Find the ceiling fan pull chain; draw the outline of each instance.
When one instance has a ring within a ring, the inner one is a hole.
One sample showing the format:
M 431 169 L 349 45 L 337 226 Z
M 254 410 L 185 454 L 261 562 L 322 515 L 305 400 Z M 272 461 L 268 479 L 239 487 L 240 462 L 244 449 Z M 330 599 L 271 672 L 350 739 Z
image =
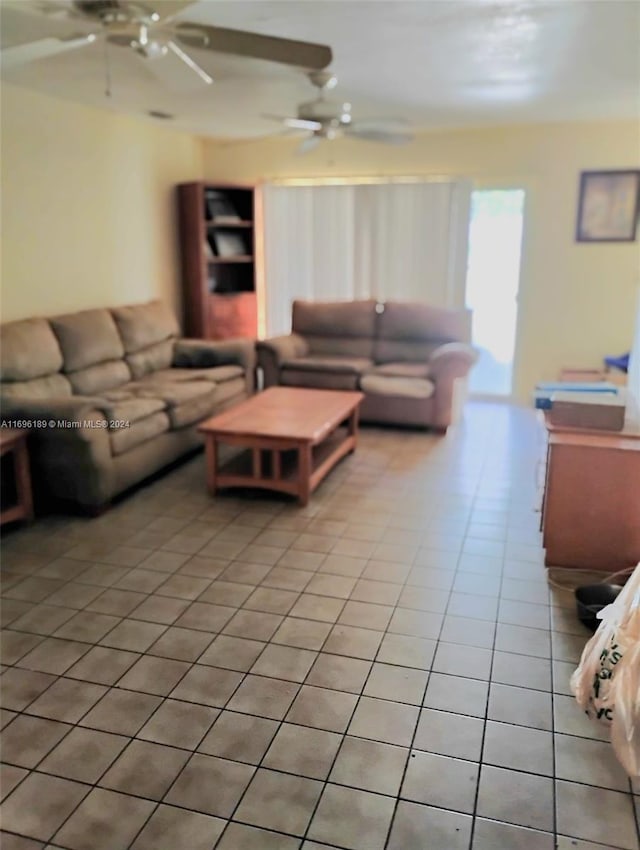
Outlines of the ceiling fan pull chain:
M 105 96 L 109 98 L 112 96 L 112 81 L 110 56 L 108 40 L 105 37 L 104 42 L 105 77 Z

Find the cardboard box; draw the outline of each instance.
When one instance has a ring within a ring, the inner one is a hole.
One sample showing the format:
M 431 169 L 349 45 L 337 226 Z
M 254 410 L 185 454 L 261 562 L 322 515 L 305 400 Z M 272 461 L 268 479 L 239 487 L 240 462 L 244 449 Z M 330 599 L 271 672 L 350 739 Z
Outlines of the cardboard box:
M 624 428 L 625 416 L 625 401 L 623 395 L 617 395 L 569 392 L 554 392 L 551 397 L 551 406 L 546 415 L 550 424 L 556 427 L 575 428 L 582 428 L 592 430 L 620 431 Z

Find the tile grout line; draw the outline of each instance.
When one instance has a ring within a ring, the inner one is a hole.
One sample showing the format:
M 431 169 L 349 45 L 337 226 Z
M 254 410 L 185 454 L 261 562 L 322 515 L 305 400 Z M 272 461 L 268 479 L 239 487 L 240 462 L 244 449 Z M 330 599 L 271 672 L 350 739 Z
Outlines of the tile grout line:
M 217 577 L 213 579 L 212 579 L 208 587 L 210 588 L 210 587 L 214 585 L 216 580 L 218 580 L 218 577 Z M 217 637 L 220 633 L 216 633 L 212 639 L 212 640 L 209 645 L 209 646 L 215 641 Z M 493 655 L 495 651 L 495 630 L 494 632 L 494 646 L 492 652 L 492 658 L 493 660 Z M 251 609 L 245 609 L 243 608 L 244 604 L 243 602 L 243 605 L 235 610 L 253 610 Z M 319 515 L 322 515 L 322 512 L 323 508 L 321 506 L 318 512 Z M 393 606 L 394 610 L 398 610 L 399 606 L 398 607 L 397 603 Z M 60 678 L 64 676 L 64 674 L 60 674 L 55 681 L 58 681 Z M 449 598 L 453 592 L 453 588 L 450 588 L 449 593 Z M 194 660 L 192 663 L 192 667 L 199 659 L 200 657 L 199 655 L 195 662 Z M 165 701 L 170 698 L 170 694 L 165 696 L 164 701 Z M 281 514 L 274 514 L 274 518 L 278 516 L 283 514 L 282 510 L 280 513 Z M 154 594 L 153 590 L 152 592 L 148 593 L 147 596 L 153 596 Z M 332 628 L 334 628 L 337 624 L 337 620 L 333 623 Z M 552 682 L 551 691 L 552 697 L 553 699 L 553 684 Z M 272 644 L 272 639 L 270 639 L 266 645 L 268 645 Z M 440 642 L 439 638 L 438 641 L 436 643 L 436 651 L 438 646 Z M 319 569 L 320 568 L 316 568 L 316 569 L 313 574 L 317 574 Z M 263 586 L 262 581 L 256 586 L 259 587 Z M 271 570 L 272 569 L 276 567 L 277 565 L 270 565 Z M 376 653 L 376 658 L 377 658 L 379 651 L 380 648 L 379 647 Z M 346 736 L 346 732 L 344 732 L 342 738 L 343 736 L 343 741 Z M 262 526 L 262 528 L 267 528 L 269 527 L 268 524 L 266 526 Z M 151 520 L 149 524 L 152 524 L 154 521 L 155 520 Z M 149 651 L 150 650 L 146 650 L 144 654 L 147 654 Z M 374 660 L 371 664 L 376 663 L 375 658 Z M 504 570 L 504 559 L 503 561 L 503 572 Z M 456 575 L 458 574 L 458 570 L 456 568 Z M 290 550 L 288 549 L 283 550 L 286 552 Z M 245 676 L 248 675 L 248 670 L 245 674 Z M 371 673 L 371 671 L 373 668 L 371 667 L 369 672 Z M 131 738 L 130 741 L 133 740 L 135 740 L 135 738 Z M 197 601 L 195 600 L 190 600 L 190 602 Z M 170 627 L 174 624 L 169 624 L 169 628 Z M 312 519 L 308 520 L 311 522 L 314 520 Z M 419 711 L 421 710 L 421 706 L 419 706 Z M 470 522 L 473 520 L 469 519 L 468 522 Z M 370 604 L 378 604 L 376 603 L 367 603 Z M 308 671 L 307 676 L 309 675 L 310 671 Z M 126 675 L 126 673 L 123 673 L 122 676 Z M 54 682 L 50 684 L 51 687 L 54 683 Z M 516 578 L 520 579 L 521 577 L 519 576 Z M 406 579 L 405 582 L 403 586 L 406 585 Z M 288 614 L 283 616 L 285 616 L 285 617 L 289 616 Z M 221 709 L 220 712 L 221 713 L 224 709 Z M 215 723 L 215 722 L 213 723 L 211 729 Z M 415 729 L 414 731 L 414 738 L 415 736 Z M 207 732 L 205 732 L 205 735 L 209 733 Z M 273 613 L 271 612 L 264 612 L 267 613 Z M 373 560 L 371 557 L 369 560 Z M 524 576 L 522 576 L 522 580 L 523 578 L 524 580 Z M 109 588 L 105 588 L 106 591 Z M 40 603 L 36 603 L 36 605 L 38 604 L 42 604 Z M 206 651 L 206 649 L 202 651 L 202 652 Z M 424 694 L 423 696 L 423 702 L 424 700 Z M 384 697 L 381 697 L 381 699 L 384 699 Z M 163 550 L 157 550 L 160 551 L 165 551 Z M 204 590 L 203 593 L 207 591 L 205 590 Z M 186 672 L 189 672 L 187 670 L 185 673 L 186 676 Z M 324 509 L 326 510 L 327 508 L 325 507 Z M 378 662 L 381 663 L 385 663 L 383 662 Z M 222 669 L 226 669 L 224 668 L 219 668 Z M 386 635 L 386 631 L 385 629 L 385 633 Z M 157 657 L 161 657 L 163 656 L 159 656 Z M 19 668 L 17 669 L 21 669 L 23 668 Z M 430 677 L 430 673 L 429 671 L 429 675 Z M 367 680 L 368 682 L 368 678 L 367 676 Z M 38 697 L 34 698 L 37 699 Z M 144 722 L 148 722 L 148 719 L 147 721 Z M 196 519 L 193 520 L 196 521 Z M 233 563 L 233 562 L 234 561 L 230 562 Z M 31 704 L 30 702 L 29 706 Z M 153 715 L 154 714 L 150 715 L 153 716 Z M 267 545 L 269 544 L 264 544 Z M 136 568 L 131 568 L 134 569 Z M 174 573 L 175 575 L 175 570 Z M 374 580 L 376 579 L 371 579 Z M 76 663 L 75 661 L 74 664 Z M 489 681 L 490 683 L 490 678 Z M 362 697 L 362 692 L 361 695 Z M 217 717 L 216 720 L 217 722 Z M 326 781 L 325 784 L 326 786 Z

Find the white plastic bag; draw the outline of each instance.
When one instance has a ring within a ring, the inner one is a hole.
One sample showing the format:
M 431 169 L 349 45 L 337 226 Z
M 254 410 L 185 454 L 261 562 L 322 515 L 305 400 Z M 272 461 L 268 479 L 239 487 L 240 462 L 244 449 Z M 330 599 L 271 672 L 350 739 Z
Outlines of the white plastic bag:
M 611 738 L 617 757 L 631 776 L 640 776 L 640 563 L 615 601 L 600 612 L 601 625 L 584 648 L 579 666 L 571 678 L 571 686 L 578 703 L 591 718 L 611 727 Z
M 631 777 L 640 777 L 640 642 L 637 641 L 633 648 L 626 652 L 623 660 L 616 672 L 613 689 L 614 707 L 611 728 L 611 741 L 618 759 Z

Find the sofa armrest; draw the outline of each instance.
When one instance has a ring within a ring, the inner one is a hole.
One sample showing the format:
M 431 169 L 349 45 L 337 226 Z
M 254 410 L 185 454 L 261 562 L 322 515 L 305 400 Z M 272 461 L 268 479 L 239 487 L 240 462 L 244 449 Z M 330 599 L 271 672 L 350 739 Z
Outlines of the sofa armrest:
M 255 369 L 255 345 L 253 340 L 243 338 L 220 341 L 211 341 L 196 339 L 181 339 L 176 341 L 174 347 L 173 366 L 183 368 L 206 368 L 232 364 L 236 364 L 248 369 Z
M 278 384 L 280 367 L 283 361 L 306 355 L 309 349 L 307 341 L 298 334 L 292 334 L 275 337 L 257 342 L 257 348 L 258 364 L 263 371 L 265 388 Z
M 428 360 L 429 376 L 435 382 L 435 391 L 433 397 L 432 426 L 443 433 L 451 423 L 457 419 L 462 405 L 465 393 L 464 383 L 461 379 L 465 378 L 478 357 L 476 350 L 468 344 L 462 343 L 447 343 L 434 350 Z
M 79 396 L 30 399 L 3 395 L 0 399 L 1 419 L 9 425 L 23 421 L 25 426 L 33 429 L 30 445 L 31 464 L 34 481 L 34 493 L 71 501 L 92 510 L 102 507 L 110 500 L 115 488 L 115 473 L 112 457 L 108 416 L 103 408 L 105 401 L 99 398 Z
M 3 395 L 0 400 L 0 408 L 3 423 L 10 424 L 24 419 L 25 426 L 38 430 L 45 429 L 49 431 L 60 430 L 72 432 L 78 439 L 88 441 L 92 439 L 95 431 L 108 431 L 108 424 L 104 400 L 96 397 L 81 396 L 67 397 L 31 398 Z
M 465 377 L 478 358 L 476 350 L 468 344 L 455 342 L 444 344 L 433 351 L 428 360 L 429 375 L 437 381 Z
M 241 366 L 244 370 L 248 393 L 252 393 L 255 386 L 256 353 L 254 340 L 245 338 L 218 341 L 212 341 L 196 339 L 181 339 L 176 341 L 174 347 L 173 366 L 181 368 L 208 368 L 225 365 L 234 364 Z

